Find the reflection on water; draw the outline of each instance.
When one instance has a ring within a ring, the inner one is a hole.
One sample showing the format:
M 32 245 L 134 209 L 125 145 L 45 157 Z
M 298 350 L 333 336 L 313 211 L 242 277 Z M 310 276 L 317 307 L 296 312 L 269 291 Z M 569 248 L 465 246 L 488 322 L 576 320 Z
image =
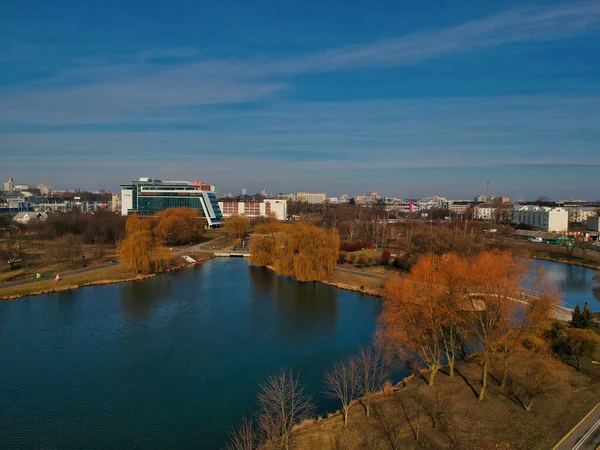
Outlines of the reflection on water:
M 596 272 L 595 270 L 579 266 L 541 260 L 527 260 L 528 265 L 534 270 L 539 267 L 543 268 L 550 279 L 553 283 L 560 288 L 564 302 L 572 306 L 578 303 L 582 305 L 587 301 L 593 311 L 600 311 L 600 303 L 594 297 L 592 291 L 594 284 L 593 278 Z
M 333 362 L 344 359 L 371 340 L 381 307 L 379 299 L 318 284 L 297 282 L 239 260 L 213 260 L 201 265 L 135 282 L 92 287 L 0 303 L 0 448 L 221 448 L 231 427 L 237 426 L 241 417 L 254 409 L 257 387 L 270 374 L 283 367 L 299 372 L 308 392 L 314 394 L 320 412 L 333 410 L 336 406 L 323 396 L 323 375 Z

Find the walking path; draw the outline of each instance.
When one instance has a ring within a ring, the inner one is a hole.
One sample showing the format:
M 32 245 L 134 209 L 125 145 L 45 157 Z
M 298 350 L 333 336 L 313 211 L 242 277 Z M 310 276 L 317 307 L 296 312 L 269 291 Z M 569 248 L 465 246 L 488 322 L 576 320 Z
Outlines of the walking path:
M 116 262 L 108 262 L 100 265 L 77 269 L 63 272 L 59 273 L 61 280 L 68 276 L 89 272 L 113 266 L 119 263 Z M 43 281 L 47 281 L 49 279 L 53 279 L 53 277 L 46 277 L 44 278 L 36 278 L 0 284 L 0 288 L 5 288 L 19 286 Z

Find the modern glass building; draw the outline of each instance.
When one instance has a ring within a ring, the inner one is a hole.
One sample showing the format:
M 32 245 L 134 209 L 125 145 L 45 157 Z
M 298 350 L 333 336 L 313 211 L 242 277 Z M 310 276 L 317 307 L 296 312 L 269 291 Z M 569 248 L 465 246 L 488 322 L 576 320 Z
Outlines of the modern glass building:
M 121 211 L 123 216 L 133 213 L 141 215 L 154 215 L 158 212 L 173 207 L 186 207 L 198 210 L 201 216 L 205 218 L 209 227 L 213 229 L 222 225 L 223 217 L 219 207 L 216 194 L 213 187 L 197 181 L 163 181 L 152 178 L 141 177 L 138 181 L 134 181 L 129 184 L 121 185 Z

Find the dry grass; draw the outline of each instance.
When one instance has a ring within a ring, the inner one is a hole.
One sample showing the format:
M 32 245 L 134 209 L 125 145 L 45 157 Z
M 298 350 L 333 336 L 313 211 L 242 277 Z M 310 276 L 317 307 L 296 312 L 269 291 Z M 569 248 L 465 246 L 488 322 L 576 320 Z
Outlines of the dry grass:
M 109 267 L 90 271 L 79 274 L 65 276 L 65 277 L 57 282 L 52 278 L 42 279 L 38 281 L 19 286 L 4 288 L 0 288 L 0 299 L 15 298 L 24 296 L 72 289 L 86 285 L 97 284 L 105 284 L 127 280 L 144 278 L 149 275 L 141 275 L 128 271 L 121 264 Z
M 531 412 L 527 412 L 513 401 L 492 381 L 485 401 L 479 402 L 473 390 L 479 387 L 480 371 L 477 365 L 465 363 L 458 364 L 459 375 L 451 379 L 444 373 L 438 374 L 433 388 L 428 387 L 422 379 L 415 379 L 399 392 L 389 395 L 381 395 L 374 399 L 374 417 L 367 418 L 362 407 L 357 404 L 350 409 L 348 429 L 343 430 L 341 415 L 335 415 L 326 420 L 302 427 L 295 435 L 293 448 L 298 450 L 319 449 L 390 449 L 392 439 L 397 448 L 408 449 L 426 448 L 443 449 L 549 449 L 565 434 L 600 400 L 600 383 L 593 378 L 557 361 L 552 361 L 553 378 L 558 390 L 535 402 Z M 416 410 L 420 402 L 423 409 L 420 421 L 420 445 L 415 442 Z M 519 364 L 531 360 L 532 355 L 522 355 L 515 361 L 514 370 L 519 372 Z
M 363 286 L 363 292 L 369 293 L 375 295 L 380 295 L 381 291 L 385 282 L 385 278 L 380 278 L 370 277 L 358 274 L 339 271 L 335 270 L 333 274 L 327 277 L 323 282 L 345 289 L 357 291 L 361 291 L 360 287 Z

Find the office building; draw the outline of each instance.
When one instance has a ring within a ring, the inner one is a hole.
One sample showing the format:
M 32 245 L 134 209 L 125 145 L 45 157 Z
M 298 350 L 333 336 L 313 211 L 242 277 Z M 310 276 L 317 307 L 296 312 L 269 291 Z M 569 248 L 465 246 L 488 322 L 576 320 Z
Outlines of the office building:
M 263 217 L 274 215 L 276 219 L 284 221 L 287 220 L 287 200 L 275 199 L 265 199 L 261 201 L 245 201 L 225 200 L 218 202 L 224 218 L 233 215 L 243 215 L 250 218 Z
M 206 220 L 209 228 L 221 227 L 223 218 L 217 199 L 214 187 L 197 181 L 163 181 L 153 178 L 140 177 L 139 181 L 134 181 L 129 184 L 121 185 L 121 214 L 125 215 L 136 213 L 142 215 L 153 215 L 168 208 L 186 207 L 197 210 Z

